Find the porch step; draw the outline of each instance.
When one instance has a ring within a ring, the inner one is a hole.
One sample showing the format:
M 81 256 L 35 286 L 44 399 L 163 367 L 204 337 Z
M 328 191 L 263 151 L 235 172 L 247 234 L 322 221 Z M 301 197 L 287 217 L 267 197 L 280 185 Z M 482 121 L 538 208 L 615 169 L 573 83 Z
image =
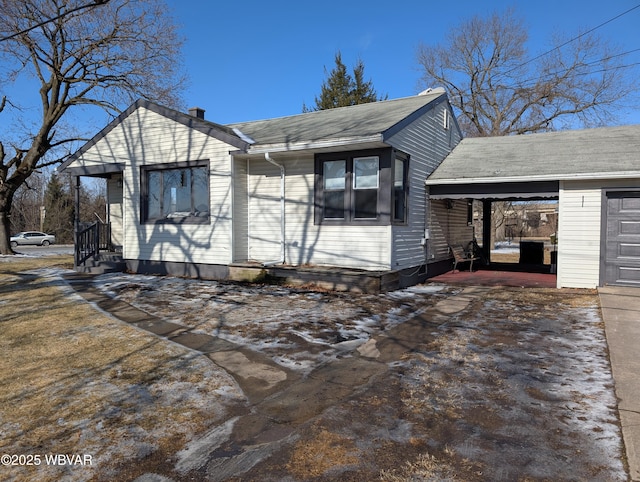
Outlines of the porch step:
M 121 253 L 101 253 L 97 260 L 91 259 L 86 260 L 83 265 L 75 267 L 75 271 L 83 273 L 94 274 L 100 274 L 116 272 L 124 272 L 126 269 L 126 262 L 124 261 Z

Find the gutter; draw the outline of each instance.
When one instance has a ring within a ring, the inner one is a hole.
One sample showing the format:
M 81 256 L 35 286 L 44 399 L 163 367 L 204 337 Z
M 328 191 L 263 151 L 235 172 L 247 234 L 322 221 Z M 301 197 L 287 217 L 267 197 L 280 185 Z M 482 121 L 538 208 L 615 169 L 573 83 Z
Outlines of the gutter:
M 266 156 L 271 152 L 284 152 L 310 150 L 316 150 L 328 148 L 333 148 L 343 146 L 373 143 L 378 143 L 382 146 L 386 142 L 382 134 L 376 134 L 363 137 L 353 137 L 337 138 L 305 142 L 290 142 L 284 143 L 256 144 L 249 147 L 245 152 L 248 154 L 263 154 Z
M 577 173 L 573 174 L 555 174 L 522 176 L 489 177 L 479 178 L 468 177 L 446 178 L 427 178 L 424 185 L 451 185 L 474 184 L 495 184 L 511 182 L 557 181 L 597 180 L 622 179 L 640 178 L 640 171 L 613 171 L 611 172 Z
M 285 215 L 285 179 L 286 175 L 284 165 L 275 162 L 270 156 L 269 152 L 265 152 L 264 155 L 266 161 L 272 164 L 280 169 L 281 183 L 280 204 L 281 202 L 281 233 L 280 238 L 281 250 L 280 259 L 274 261 L 264 262 L 262 265 L 266 267 L 285 263 L 286 232 Z

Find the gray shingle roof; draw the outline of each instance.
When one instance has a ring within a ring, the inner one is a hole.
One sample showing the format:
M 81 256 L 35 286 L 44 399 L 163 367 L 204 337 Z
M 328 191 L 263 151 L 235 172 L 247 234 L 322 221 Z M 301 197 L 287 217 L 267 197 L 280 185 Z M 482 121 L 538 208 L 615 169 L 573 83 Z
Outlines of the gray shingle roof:
M 423 113 L 423 108 L 437 99 L 446 97 L 443 89 L 435 89 L 428 93 L 410 97 L 314 112 L 279 118 L 222 125 L 177 111 L 146 100 L 140 99 L 130 106 L 64 162 L 58 169 L 62 171 L 81 156 L 138 108 L 143 107 L 189 127 L 221 140 L 242 150 L 275 146 L 285 149 L 292 144 L 300 144 L 311 146 L 315 143 L 324 143 L 328 145 L 339 140 L 352 141 L 356 142 L 377 135 L 381 137 L 375 141 L 384 141 L 383 135 L 394 133 L 394 127 L 398 128 Z
M 457 183 L 522 181 L 533 180 L 621 177 L 640 176 L 640 125 L 631 125 L 526 135 L 480 138 L 467 138 L 461 141 L 427 180 L 427 184 L 452 184 Z
M 286 145 L 300 143 L 313 143 L 338 139 L 362 138 L 384 133 L 397 124 L 403 121 L 422 108 L 443 95 L 442 91 L 437 90 L 431 93 L 398 99 L 325 110 L 285 117 L 241 123 L 228 124 L 227 127 L 237 129 L 254 140 L 260 145 Z

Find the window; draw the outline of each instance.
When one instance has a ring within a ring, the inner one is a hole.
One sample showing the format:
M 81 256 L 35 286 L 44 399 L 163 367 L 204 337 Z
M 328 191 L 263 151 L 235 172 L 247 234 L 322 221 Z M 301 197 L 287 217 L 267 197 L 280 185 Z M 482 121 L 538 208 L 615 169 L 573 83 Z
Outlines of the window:
M 443 112 L 443 127 L 446 131 L 447 130 L 450 128 L 450 114 L 448 110 L 446 109 L 445 109 L 441 112 Z
M 394 223 L 405 223 L 407 219 L 408 179 L 408 159 L 405 157 L 398 156 L 394 159 L 393 170 L 393 181 L 392 204 L 393 211 L 392 214 L 392 219 Z
M 345 215 L 345 198 L 346 176 L 346 160 L 336 160 L 334 161 L 325 161 L 323 164 L 324 215 L 324 219 L 344 219 Z
M 322 176 L 322 220 L 348 221 L 362 219 L 376 219 L 378 215 L 379 167 L 379 158 L 375 155 L 365 157 L 350 157 L 346 159 L 333 159 L 323 160 L 321 164 Z
M 316 154 L 315 217 L 315 224 L 341 224 L 380 225 L 389 224 L 394 216 L 399 216 L 399 222 L 405 222 L 408 157 L 390 148 Z M 396 199 L 394 155 L 400 159 L 398 189 L 400 193 Z
M 209 221 L 209 170 L 207 161 L 200 161 L 196 163 L 177 163 L 151 167 L 147 166 L 142 168 L 142 218 L 144 222 L 205 223 Z
M 375 219 L 377 216 L 377 207 L 379 180 L 379 159 L 376 155 L 371 157 L 353 158 L 353 217 L 357 219 L 364 219 L 362 218 Z

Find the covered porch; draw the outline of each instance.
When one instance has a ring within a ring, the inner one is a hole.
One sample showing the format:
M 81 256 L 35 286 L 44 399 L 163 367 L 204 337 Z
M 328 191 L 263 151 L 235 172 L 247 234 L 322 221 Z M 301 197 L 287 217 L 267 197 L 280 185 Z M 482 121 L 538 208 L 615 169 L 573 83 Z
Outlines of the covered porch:
M 96 274 L 113 271 L 123 271 L 126 267 L 122 254 L 123 240 L 123 213 L 122 209 L 123 195 L 123 186 L 122 175 L 124 168 L 124 163 L 114 163 L 70 168 L 65 170 L 75 177 L 74 242 L 74 267 L 76 271 Z M 106 180 L 106 220 L 96 214 L 95 219 L 87 220 L 80 220 L 81 204 L 81 185 L 83 177 Z

